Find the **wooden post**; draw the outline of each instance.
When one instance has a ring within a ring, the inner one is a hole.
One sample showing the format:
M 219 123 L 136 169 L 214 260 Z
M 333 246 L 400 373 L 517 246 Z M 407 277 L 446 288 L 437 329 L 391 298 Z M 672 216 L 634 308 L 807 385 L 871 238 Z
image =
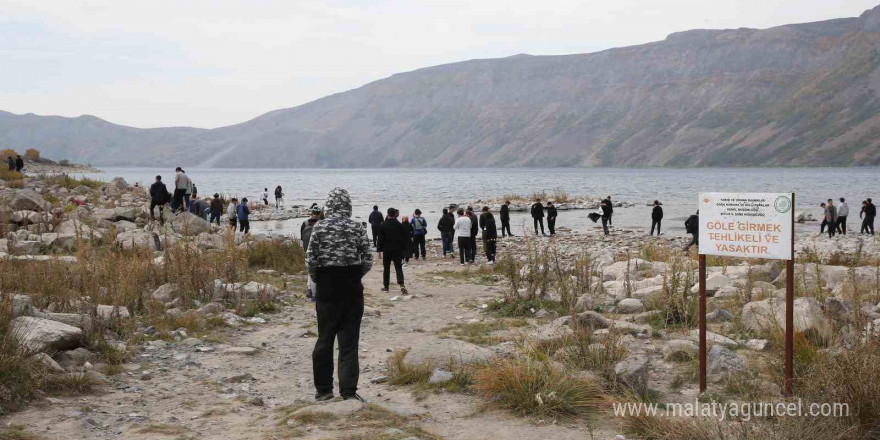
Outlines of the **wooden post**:
M 792 393 L 793 369 L 794 333 L 793 323 L 794 277 L 794 246 L 795 238 L 794 225 L 795 219 L 794 210 L 795 194 L 792 192 L 792 206 L 791 210 L 792 214 L 791 243 L 791 258 L 786 261 L 786 318 L 785 329 L 786 333 L 785 338 L 785 374 L 784 393 L 786 397 L 790 397 Z
M 707 387 L 707 346 L 706 335 L 707 331 L 706 326 L 706 256 L 700 253 L 699 258 L 699 347 L 700 393 L 705 392 Z

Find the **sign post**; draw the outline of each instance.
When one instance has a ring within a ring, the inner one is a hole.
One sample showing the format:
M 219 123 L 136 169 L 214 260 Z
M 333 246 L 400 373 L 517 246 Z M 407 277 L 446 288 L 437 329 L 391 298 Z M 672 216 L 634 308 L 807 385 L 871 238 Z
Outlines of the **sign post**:
M 793 372 L 793 332 L 794 228 L 794 193 L 700 193 L 698 199 L 700 221 L 699 232 L 699 345 L 700 367 L 700 392 L 706 391 L 706 255 L 712 255 L 742 258 L 754 258 L 786 260 L 786 325 L 785 394 L 790 397 Z

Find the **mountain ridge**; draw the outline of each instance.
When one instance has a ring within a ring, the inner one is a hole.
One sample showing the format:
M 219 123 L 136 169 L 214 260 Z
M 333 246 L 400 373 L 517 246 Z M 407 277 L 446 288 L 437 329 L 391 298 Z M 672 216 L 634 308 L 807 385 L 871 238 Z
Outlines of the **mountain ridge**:
M 880 5 L 857 17 L 787 25 L 764 29 L 697 29 L 672 33 L 664 40 L 585 54 L 553 55 L 518 54 L 502 58 L 463 61 L 402 72 L 292 108 L 274 110 L 241 123 L 212 129 L 176 127 L 142 129 L 117 125 L 93 116 L 69 118 L 0 112 L 0 147 L 37 148 L 51 156 L 102 165 L 207 165 L 223 167 L 346 167 L 703 166 L 880 165 Z

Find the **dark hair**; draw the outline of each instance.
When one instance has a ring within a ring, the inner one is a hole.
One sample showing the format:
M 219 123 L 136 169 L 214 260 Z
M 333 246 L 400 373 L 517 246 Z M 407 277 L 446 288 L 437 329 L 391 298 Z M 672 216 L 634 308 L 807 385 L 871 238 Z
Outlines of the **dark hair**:
M 839 199 L 841 203 L 844 203 L 845 201 L 846 200 L 842 197 Z
M 825 204 L 824 202 L 820 204 L 821 207 L 825 207 L 826 206 L 826 202 Z
M 460 216 L 464 215 L 464 210 L 460 208 L 457 210 L 457 214 Z
M 510 204 L 511 203 L 510 200 L 508 200 L 504 202 L 506 203 L 504 204 Z
M 423 213 L 419 210 L 421 209 L 415 209 L 414 214 L 416 215 L 420 215 Z
M 219 198 L 219 193 L 214 193 L 213 197 L 215 198 Z
M 553 205 L 553 201 L 548 201 L 548 205 Z
M 392 207 L 389 207 L 387 210 L 387 215 L 390 216 L 394 216 L 396 209 Z
M 872 199 L 871 198 L 867 198 L 867 202 L 872 203 Z
M 161 181 L 161 175 L 157 175 L 156 177 L 156 181 Z
M 660 204 L 659 200 L 654 200 L 654 205 L 658 205 Z
M 489 211 L 489 207 L 488 206 L 484 206 L 482 209 L 483 212 L 487 212 Z
M 179 167 L 176 167 L 175 171 L 182 171 L 182 168 L 178 166 Z
M 473 208 L 469 206 L 468 206 L 466 210 L 466 211 L 471 212 L 473 212 Z
M 377 210 L 380 208 L 376 205 L 374 205 L 373 208 L 373 210 Z
M 446 215 L 447 213 L 448 215 L 448 210 L 447 208 L 443 208 L 442 210 L 442 214 Z
M 246 198 L 243 198 L 242 197 L 241 202 L 246 204 L 248 201 L 249 200 L 245 197 Z
M 828 198 L 830 199 L 826 200 L 830 203 L 833 203 L 833 199 Z

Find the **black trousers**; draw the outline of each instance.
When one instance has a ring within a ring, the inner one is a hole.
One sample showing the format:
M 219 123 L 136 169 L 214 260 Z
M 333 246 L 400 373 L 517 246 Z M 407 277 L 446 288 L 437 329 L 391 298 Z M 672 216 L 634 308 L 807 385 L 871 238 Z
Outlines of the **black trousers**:
M 484 251 L 486 255 L 488 261 L 495 261 L 496 249 L 496 238 L 487 238 L 483 238 Z
M 395 251 L 393 252 L 384 252 L 382 257 L 383 263 L 383 286 L 388 289 L 390 282 L 390 267 L 393 262 L 396 274 L 397 285 L 404 286 L 404 276 L 402 264 L 403 256 L 404 251 Z
M 610 216 L 606 217 L 602 216 L 602 225 L 605 236 L 609 234 L 609 230 L 608 226 L 610 225 Z
M 548 218 L 547 222 L 550 235 L 555 235 L 555 226 L 556 218 L 552 219 Z
M 843 234 L 846 235 L 847 233 L 847 226 L 846 222 L 847 220 L 847 216 L 840 216 L 838 217 L 837 226 L 838 232 Z
M 692 237 L 690 243 L 686 246 L 685 250 L 687 250 L 692 246 L 697 245 L 698 247 L 698 233 L 692 233 Z
M 334 358 L 334 344 L 338 340 L 339 346 L 338 369 L 340 396 L 350 396 L 356 394 L 359 375 L 358 348 L 361 321 L 364 309 L 363 297 L 359 296 L 342 302 L 316 302 L 316 306 L 318 329 L 318 337 L 312 354 L 314 383 L 318 394 L 332 393 L 333 389 Z
M 184 206 L 184 200 L 186 189 L 178 188 L 174 190 L 172 201 L 172 211 L 184 210 L 188 208 Z
M 511 232 L 509 219 L 506 220 L 502 219 L 501 221 L 501 225 L 502 237 L 509 236 L 513 236 L 512 232 Z
M 469 238 L 470 252 L 469 251 L 470 260 L 468 261 L 474 262 L 477 251 L 477 243 L 476 236 L 474 235 Z
M 154 208 L 158 206 L 159 210 L 160 220 L 164 220 L 164 203 L 159 203 L 155 201 L 151 201 L 150 206 L 150 214 L 151 218 L 155 218 L 154 209 Z
M 837 223 L 835 218 L 834 220 L 827 222 L 827 231 L 829 235 L 829 237 L 833 237 L 836 233 L 837 229 Z
M 458 242 L 460 262 L 463 264 L 466 262 L 472 261 L 471 250 L 471 241 L 470 237 L 458 237 Z
M 535 233 L 537 236 L 538 232 L 538 226 L 540 225 L 541 234 L 544 234 L 544 225 L 543 218 L 533 218 L 534 222 Z
M 374 249 L 377 245 L 377 241 L 380 228 L 380 226 L 371 225 L 373 243 Z
M 863 219 L 862 226 L 862 230 L 861 232 L 865 233 L 869 233 L 874 236 L 874 217 L 866 217 Z
M 231 225 L 233 232 L 237 229 L 237 218 L 231 218 L 227 220 L 229 220 L 229 224 Z
M 415 259 L 419 259 L 420 253 L 422 258 L 426 258 L 426 250 L 425 235 L 414 235 L 413 240 L 413 251 Z
M 247 233 L 249 232 L 249 220 L 239 219 L 241 220 L 238 220 L 240 226 L 239 227 L 240 232 Z
M 651 231 L 649 235 L 653 235 L 655 227 L 656 225 L 657 235 L 660 236 L 661 223 L 662 219 L 657 219 L 659 220 L 652 220 L 652 222 Z

